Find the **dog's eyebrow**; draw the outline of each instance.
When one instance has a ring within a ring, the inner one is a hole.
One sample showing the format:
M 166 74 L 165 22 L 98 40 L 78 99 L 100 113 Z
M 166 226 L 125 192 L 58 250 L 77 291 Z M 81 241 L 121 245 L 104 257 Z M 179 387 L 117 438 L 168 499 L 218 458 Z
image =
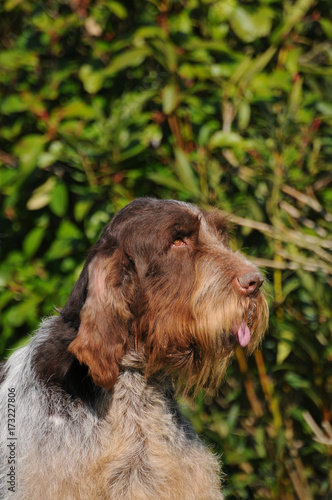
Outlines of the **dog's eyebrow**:
M 199 229 L 201 221 L 201 214 L 195 214 L 188 213 L 184 214 L 181 214 L 182 216 L 176 219 L 169 227 L 172 232 L 187 233 L 195 232 Z
M 229 221 L 228 217 L 218 211 L 215 210 L 210 212 L 207 215 L 208 223 L 219 231 L 223 231 L 227 232 L 229 228 Z

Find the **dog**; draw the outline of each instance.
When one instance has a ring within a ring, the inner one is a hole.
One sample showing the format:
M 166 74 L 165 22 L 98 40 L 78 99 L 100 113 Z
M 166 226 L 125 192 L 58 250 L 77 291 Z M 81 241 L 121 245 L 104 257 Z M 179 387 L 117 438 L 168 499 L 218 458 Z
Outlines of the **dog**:
M 175 391 L 218 387 L 238 344 L 251 353 L 261 340 L 267 327 L 269 309 L 260 288 L 264 280 L 260 272 L 243 255 L 230 249 L 228 238 L 228 221 L 219 210 L 208 212 L 191 204 L 172 200 L 141 198 L 130 203 L 114 216 L 89 254 L 81 274 L 64 307 L 57 315 L 44 320 L 29 344 L 13 353 L 1 371 L 1 414 L 2 480 L 0 499 L 36 500 L 223 500 L 218 459 L 203 444 L 179 410 Z

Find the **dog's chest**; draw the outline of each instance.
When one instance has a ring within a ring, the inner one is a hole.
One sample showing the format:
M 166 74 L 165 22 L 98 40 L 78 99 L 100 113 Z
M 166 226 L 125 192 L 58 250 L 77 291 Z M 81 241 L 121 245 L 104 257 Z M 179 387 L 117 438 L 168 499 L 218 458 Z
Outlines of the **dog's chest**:
M 178 499 L 185 500 L 220 500 L 222 497 L 219 490 L 218 463 L 214 456 L 205 449 L 190 426 L 181 415 L 174 400 L 168 396 L 164 387 L 157 391 L 156 386 L 150 387 L 141 376 L 130 372 L 120 377 L 114 389 L 114 393 L 105 420 L 101 423 L 100 434 L 100 454 L 93 471 L 95 478 L 99 477 L 99 483 L 110 498 L 126 500 L 150 500 L 158 498 L 162 500 Z

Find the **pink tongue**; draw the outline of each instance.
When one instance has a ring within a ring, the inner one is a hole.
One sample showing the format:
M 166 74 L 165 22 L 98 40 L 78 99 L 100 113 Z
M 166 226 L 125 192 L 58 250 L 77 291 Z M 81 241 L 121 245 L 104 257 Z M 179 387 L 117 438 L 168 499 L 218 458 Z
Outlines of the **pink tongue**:
M 236 331 L 235 329 L 234 334 L 239 343 L 242 347 L 246 347 L 250 340 L 250 332 L 249 328 L 243 319 L 240 326 Z

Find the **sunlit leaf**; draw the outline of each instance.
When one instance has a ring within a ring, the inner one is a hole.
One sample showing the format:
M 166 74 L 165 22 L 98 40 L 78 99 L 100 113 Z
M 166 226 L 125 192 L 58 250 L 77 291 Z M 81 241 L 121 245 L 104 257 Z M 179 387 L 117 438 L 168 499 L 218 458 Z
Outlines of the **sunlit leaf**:
M 30 198 L 27 203 L 27 208 L 30 210 L 37 210 L 42 208 L 49 204 L 52 194 L 53 188 L 55 187 L 56 181 L 55 177 L 50 177 L 45 183 L 34 190 Z
M 211 137 L 209 142 L 209 146 L 212 150 L 213 149 L 217 147 L 223 148 L 228 147 L 232 147 L 240 145 L 243 141 L 243 139 L 239 134 L 235 132 L 231 132 L 217 131 Z
M 37 162 L 39 157 L 49 139 L 45 136 L 36 134 L 26 136 L 16 144 L 14 148 L 14 152 L 20 159 L 23 171 L 28 172 L 32 169 L 36 167 Z
M 59 112 L 63 118 L 68 118 L 77 117 L 88 120 L 95 117 L 95 111 L 83 101 L 75 100 L 65 106 L 63 106 Z
M 277 361 L 277 365 L 281 365 L 287 358 L 292 351 L 293 347 L 293 342 L 295 338 L 293 332 L 289 331 L 282 331 L 282 336 L 280 342 L 278 342 L 277 358 L 276 363 Z
M 257 38 L 269 35 L 272 27 L 273 11 L 267 7 L 260 7 L 253 13 L 249 13 L 249 11 L 242 7 L 237 7 L 233 12 L 230 21 L 231 27 L 240 39 L 245 42 L 252 42 Z
M 94 94 L 99 91 L 103 84 L 104 80 L 104 74 L 100 71 L 94 70 L 91 66 L 86 64 L 81 67 L 79 71 L 79 76 L 83 84 L 86 91 L 91 94 Z
M 107 4 L 111 11 L 120 19 L 125 19 L 128 15 L 128 13 L 126 7 L 120 2 L 112 0 L 111 0 L 107 2 Z
M 126 51 L 119 55 L 115 56 L 109 65 L 105 69 L 103 73 L 106 76 L 110 76 L 119 72 L 129 67 L 134 66 L 138 66 L 143 63 L 144 60 L 151 51 L 147 48 L 140 49 L 134 49 Z
M 173 84 L 168 84 L 170 85 L 166 85 L 162 91 L 162 96 L 163 112 L 167 115 L 172 113 L 176 107 L 179 99 L 177 87 Z

